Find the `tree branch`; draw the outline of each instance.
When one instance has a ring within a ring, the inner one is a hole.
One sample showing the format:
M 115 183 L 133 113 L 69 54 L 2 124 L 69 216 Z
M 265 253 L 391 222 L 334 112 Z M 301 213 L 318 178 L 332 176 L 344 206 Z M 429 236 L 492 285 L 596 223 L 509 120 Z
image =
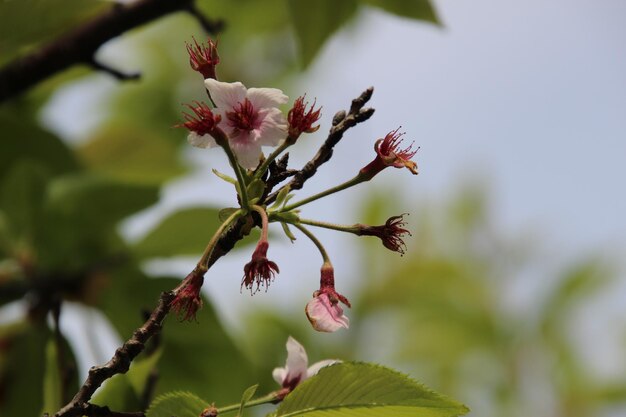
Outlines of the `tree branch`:
M 334 147 L 342 138 L 344 133 L 349 129 L 357 124 L 367 120 L 374 114 L 375 109 L 371 108 L 363 108 L 370 99 L 373 93 L 373 87 L 369 87 L 358 97 L 352 101 L 349 112 L 341 111 L 335 114 L 330 131 L 327 138 L 314 157 L 299 171 L 293 175 L 293 179 L 289 183 L 273 193 L 266 199 L 265 204 L 271 204 L 276 198 L 281 189 L 288 186 L 293 190 L 301 189 L 306 181 L 315 174 L 318 168 L 332 157 Z
M 111 416 L 143 416 L 143 412 L 133 413 L 117 413 L 109 411 L 108 408 L 94 405 L 89 402 L 96 391 L 106 380 L 117 374 L 122 374 L 128 371 L 132 362 L 145 348 L 148 340 L 160 333 L 163 321 L 171 310 L 171 303 L 175 296 L 172 290 L 161 293 L 157 306 L 143 325 L 134 331 L 132 337 L 116 350 L 114 355 L 105 365 L 95 366 L 90 369 L 86 380 L 72 400 L 54 415 L 54 417 L 75 417 L 88 416 L 92 417 Z M 251 214 L 242 218 L 220 238 L 209 260 L 209 266 L 213 265 L 219 258 L 229 252 L 237 242 L 250 233 L 251 229 L 260 223 L 259 217 Z
M 111 9 L 80 26 L 64 34 L 30 54 L 19 58 L 11 62 L 0 70 L 0 103 L 18 95 L 43 80 L 76 64 L 83 64 L 94 65 L 94 55 L 101 45 L 129 30 L 174 12 L 181 11 L 187 11 L 199 19 L 202 26 L 211 34 L 215 34 L 223 28 L 223 22 L 210 20 L 200 14 L 194 6 L 193 0 L 141 0 L 128 4 L 116 4 Z M 117 71 L 108 68 L 107 72 L 119 75 L 124 75 Z

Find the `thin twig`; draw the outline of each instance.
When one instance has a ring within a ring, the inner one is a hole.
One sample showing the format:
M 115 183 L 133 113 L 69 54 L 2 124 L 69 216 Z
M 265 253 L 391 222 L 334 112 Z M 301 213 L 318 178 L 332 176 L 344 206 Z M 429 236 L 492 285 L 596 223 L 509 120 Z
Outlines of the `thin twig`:
M 222 22 L 210 20 L 202 16 L 193 5 L 193 0 L 140 0 L 127 4 L 116 4 L 107 11 L 91 20 L 69 31 L 27 55 L 16 59 L 0 70 L 0 103 L 18 95 L 43 80 L 76 64 L 85 64 L 92 65 L 93 58 L 101 45 L 131 29 L 135 28 L 169 14 L 179 11 L 193 11 L 192 13 L 209 33 L 215 34 L 224 26 Z M 115 71 L 106 71 L 115 75 Z
M 373 94 L 373 86 L 364 91 L 361 95 L 352 101 L 350 109 L 347 114 L 343 111 L 337 113 L 333 119 L 333 124 L 327 138 L 314 157 L 299 171 L 294 175 L 292 180 L 286 185 L 269 195 L 264 204 L 271 204 L 276 198 L 280 190 L 288 186 L 293 190 L 301 189 L 306 181 L 316 173 L 318 168 L 332 157 L 333 149 L 336 144 L 342 139 L 344 133 L 349 129 L 357 124 L 369 119 L 373 114 L 375 110 L 372 108 L 363 108 Z

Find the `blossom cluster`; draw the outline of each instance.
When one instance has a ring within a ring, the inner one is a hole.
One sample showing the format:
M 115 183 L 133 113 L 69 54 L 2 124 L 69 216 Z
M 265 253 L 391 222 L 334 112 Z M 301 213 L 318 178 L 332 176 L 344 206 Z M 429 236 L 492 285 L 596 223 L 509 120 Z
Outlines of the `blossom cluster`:
M 377 236 L 386 248 L 403 254 L 407 248 L 402 238 L 411 233 L 405 228 L 404 215 L 391 217 L 383 226 L 371 226 L 359 224 L 344 226 L 300 218 L 299 206 L 369 180 L 388 167 L 405 168 L 417 175 L 417 165 L 412 159 L 417 151 L 412 144 L 407 147 L 402 145 L 404 134 L 395 129 L 376 141 L 374 159 L 359 170 L 354 178 L 326 191 L 290 204 L 293 194 L 288 185 L 283 185 L 275 194 L 270 194 L 272 186 L 268 185 L 277 166 L 277 159 L 289 147 L 296 144 L 302 135 L 318 131 L 322 111 L 315 100 L 310 105 L 305 95 L 297 98 L 286 114 L 283 108 L 290 100 L 281 90 L 274 88 L 248 88 L 240 82 L 218 81 L 215 68 L 220 60 L 215 42 L 209 40 L 206 46 L 194 41 L 194 45 L 187 45 L 191 68 L 202 75 L 208 102 L 196 101 L 187 106 L 190 111 L 183 114 L 184 120 L 179 126 L 188 129 L 188 143 L 199 148 L 220 148 L 224 150 L 236 175 L 237 179 L 219 175 L 236 185 L 240 206 L 223 225 L 224 231 L 234 221 L 244 216 L 253 215 L 260 219 L 262 234 L 250 262 L 245 265 L 241 286 L 255 293 L 262 287 L 266 290 L 279 272 L 278 265 L 267 258 L 268 246 L 268 223 L 279 222 L 289 237 L 293 239 L 289 226 L 295 227 L 313 241 L 323 258 L 319 289 L 314 291 L 312 300 L 306 305 L 305 312 L 314 329 L 329 333 L 349 326 L 349 320 L 340 305 L 351 306 L 347 298 L 336 291 L 333 267 L 328 254 L 323 246 L 307 226 L 323 227 L 359 235 Z M 181 285 L 171 306 L 185 319 L 191 319 L 201 304 L 199 293 L 202 282 L 192 273 Z M 297 364 L 288 362 L 288 366 L 279 372 L 285 388 L 303 379 L 302 361 Z M 207 261 L 215 244 L 213 239 L 197 268 L 203 275 L 207 268 Z M 290 340 L 288 346 L 291 355 L 300 349 Z M 263 147 L 277 148 L 266 156 Z

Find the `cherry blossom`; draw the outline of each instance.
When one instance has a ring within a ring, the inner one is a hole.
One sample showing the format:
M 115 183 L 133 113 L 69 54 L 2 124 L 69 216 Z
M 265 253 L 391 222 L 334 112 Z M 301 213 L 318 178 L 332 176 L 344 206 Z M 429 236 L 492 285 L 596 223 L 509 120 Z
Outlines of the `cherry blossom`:
M 256 168 L 262 155 L 262 146 L 276 146 L 287 137 L 287 120 L 278 106 L 287 103 L 288 98 L 281 90 L 273 88 L 247 88 L 240 82 L 228 83 L 215 80 L 210 78 L 205 80 L 205 85 L 216 107 L 212 112 L 221 119 L 218 125 L 228 137 L 229 144 L 242 167 L 249 169 Z M 218 146 L 213 138 L 208 134 L 203 136 L 201 140 L 190 141 L 195 146 L 204 148 Z
M 342 361 L 332 359 L 319 361 L 308 367 L 308 356 L 303 346 L 296 340 L 289 335 L 286 345 L 288 354 L 285 367 L 279 367 L 274 369 L 272 374 L 275 381 L 283 387 L 280 393 L 281 397 L 283 397 L 293 390 L 300 383 L 318 373 L 321 368 L 337 363 Z

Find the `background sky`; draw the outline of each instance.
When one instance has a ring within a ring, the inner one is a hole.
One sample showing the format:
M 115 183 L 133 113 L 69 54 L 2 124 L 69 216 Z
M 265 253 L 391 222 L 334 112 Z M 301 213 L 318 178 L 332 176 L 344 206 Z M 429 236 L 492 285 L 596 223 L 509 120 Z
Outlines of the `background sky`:
M 623 256 L 626 251 L 626 195 L 624 184 L 626 175 L 626 2 L 620 0 L 530 0 L 522 2 L 489 0 L 440 1 L 436 3 L 444 28 L 420 24 L 370 10 L 334 37 L 311 67 L 286 91 L 294 97 L 305 92 L 325 108 L 321 131 L 307 139 L 311 144 L 293 152 L 293 161 L 306 161 L 327 132 L 333 113 L 348 106 L 350 101 L 368 86 L 376 86 L 371 105 L 378 110 L 372 120 L 350 131 L 336 151 L 334 168 L 324 167 L 309 184 L 304 196 L 351 177 L 373 157 L 373 141 L 401 125 L 407 139 L 422 147 L 416 157 L 421 173 L 416 177 L 397 169 L 376 179 L 377 190 L 390 189 L 390 198 L 398 198 L 403 211 L 411 211 L 423 201 L 440 201 L 456 193 L 463 184 L 480 183 L 488 189 L 494 224 L 507 235 L 537 237 L 545 254 L 540 276 L 591 252 L 599 253 L 624 270 Z M 299 314 L 304 321 L 303 308 L 317 284 L 321 261 L 310 243 L 300 238 L 294 246 L 284 240 L 271 245 L 270 257 L 280 265 L 281 273 L 268 294 L 248 295 L 238 293 L 241 267 L 250 258 L 249 250 L 220 260 L 211 273 L 205 289 L 226 321 L 236 329 L 240 313 L 267 305 L 279 305 L 286 314 Z M 201 202 L 233 205 L 231 188 L 207 173 L 206 165 L 228 172 L 219 152 L 190 149 L 186 153 L 201 170 L 195 175 L 169 185 L 159 206 L 127 222 L 123 231 L 131 240 L 141 235 L 176 206 Z M 85 94 L 103 94 L 114 81 L 103 78 L 90 92 L 67 91 L 58 95 L 44 116 L 55 129 L 77 136 L 97 118 L 84 105 Z M 320 232 L 335 262 L 339 291 L 347 295 L 358 287 L 358 266 L 356 256 L 350 249 L 354 237 Z M 306 207 L 302 214 L 331 222 L 358 223 L 355 213 L 366 189 L 356 189 Z M 581 322 L 586 337 L 609 338 L 596 317 L 623 314 L 624 292 L 617 291 Z M 156 272 L 187 273 L 195 259 L 172 262 L 160 262 L 147 266 Z M 523 303 L 530 303 L 537 279 L 517 288 Z M 601 361 L 602 342 L 593 353 L 599 366 L 610 371 L 610 363 Z M 402 262 L 396 254 L 390 254 L 389 262 Z M 618 352 L 606 347 L 609 356 L 615 358 Z M 71 127 L 66 115 L 71 114 Z

